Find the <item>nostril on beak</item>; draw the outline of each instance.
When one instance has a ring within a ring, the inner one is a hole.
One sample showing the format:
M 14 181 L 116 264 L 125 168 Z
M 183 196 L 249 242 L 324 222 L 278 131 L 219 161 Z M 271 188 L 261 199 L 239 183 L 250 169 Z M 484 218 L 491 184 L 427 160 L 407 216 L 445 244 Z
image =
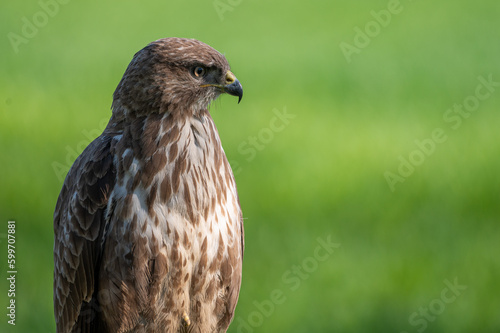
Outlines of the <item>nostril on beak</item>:
M 227 85 L 231 84 L 235 82 L 236 78 L 234 75 L 231 71 L 227 71 L 226 76 L 226 85 Z

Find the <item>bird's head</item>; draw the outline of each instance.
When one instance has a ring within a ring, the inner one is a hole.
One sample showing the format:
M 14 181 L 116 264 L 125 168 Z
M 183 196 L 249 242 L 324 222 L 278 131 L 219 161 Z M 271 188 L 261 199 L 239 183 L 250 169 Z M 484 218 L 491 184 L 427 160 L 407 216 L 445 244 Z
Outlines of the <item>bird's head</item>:
M 166 38 L 153 42 L 135 54 L 124 74 L 114 94 L 113 111 L 138 114 L 146 114 L 152 112 L 194 113 L 205 108 L 222 93 L 238 96 L 240 101 L 243 94 L 242 86 L 231 71 L 226 58 L 220 53 L 208 45 L 194 39 Z

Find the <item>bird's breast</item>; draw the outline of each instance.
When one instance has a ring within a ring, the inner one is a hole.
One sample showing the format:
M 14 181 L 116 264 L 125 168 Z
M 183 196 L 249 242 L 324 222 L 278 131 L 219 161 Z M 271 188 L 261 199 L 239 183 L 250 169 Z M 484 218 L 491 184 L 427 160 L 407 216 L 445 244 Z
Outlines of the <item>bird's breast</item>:
M 132 304 L 138 309 L 136 317 L 132 316 L 130 325 L 142 321 L 179 321 L 185 311 L 189 318 L 199 320 L 208 313 L 218 313 L 215 319 L 203 318 L 212 322 L 223 313 L 221 306 L 229 296 L 217 288 L 231 284 L 232 277 L 241 274 L 242 235 L 241 214 L 233 176 L 211 118 L 202 122 L 188 123 L 167 128 L 159 126 L 156 148 L 146 157 L 138 155 L 138 151 L 145 152 L 132 145 L 118 150 L 115 158 L 119 179 L 111 195 L 108 210 L 110 218 L 105 250 L 106 258 L 101 275 L 105 281 L 102 286 L 113 291 L 106 296 L 110 304 L 121 304 L 126 308 Z M 203 309 L 193 310 L 203 299 L 205 304 Z M 145 318 L 146 314 L 156 318 Z

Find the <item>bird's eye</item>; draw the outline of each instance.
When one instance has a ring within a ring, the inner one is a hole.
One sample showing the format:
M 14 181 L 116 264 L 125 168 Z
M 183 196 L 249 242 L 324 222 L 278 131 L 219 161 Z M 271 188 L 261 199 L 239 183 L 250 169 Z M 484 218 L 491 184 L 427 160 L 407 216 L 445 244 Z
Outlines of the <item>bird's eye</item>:
M 200 78 L 204 76 L 206 71 L 205 67 L 197 66 L 193 68 L 193 75 L 196 77 Z

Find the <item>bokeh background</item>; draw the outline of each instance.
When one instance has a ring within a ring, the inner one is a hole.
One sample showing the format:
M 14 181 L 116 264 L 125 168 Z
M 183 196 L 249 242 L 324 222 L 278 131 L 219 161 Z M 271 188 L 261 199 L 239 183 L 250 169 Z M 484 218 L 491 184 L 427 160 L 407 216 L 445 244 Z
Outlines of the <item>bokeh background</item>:
M 382 1 L 256 1 L 244 0 L 190 1 L 68 1 L 3 1 L 0 13 L 0 180 L 1 332 L 55 332 L 52 308 L 52 213 L 67 169 L 91 139 L 99 135 L 111 113 L 112 94 L 133 54 L 152 40 L 169 36 L 198 38 L 226 54 L 246 93 L 239 106 L 233 97 L 223 96 L 211 107 L 226 153 L 234 169 L 245 219 L 246 244 L 243 284 L 231 332 L 500 332 L 500 206 L 499 201 L 500 139 L 500 40 L 500 8 L 497 1 Z M 7 220 L 16 220 L 17 253 L 16 326 L 7 325 Z M 494 82 L 485 87 L 479 78 Z M 435 129 L 441 134 L 431 142 Z

